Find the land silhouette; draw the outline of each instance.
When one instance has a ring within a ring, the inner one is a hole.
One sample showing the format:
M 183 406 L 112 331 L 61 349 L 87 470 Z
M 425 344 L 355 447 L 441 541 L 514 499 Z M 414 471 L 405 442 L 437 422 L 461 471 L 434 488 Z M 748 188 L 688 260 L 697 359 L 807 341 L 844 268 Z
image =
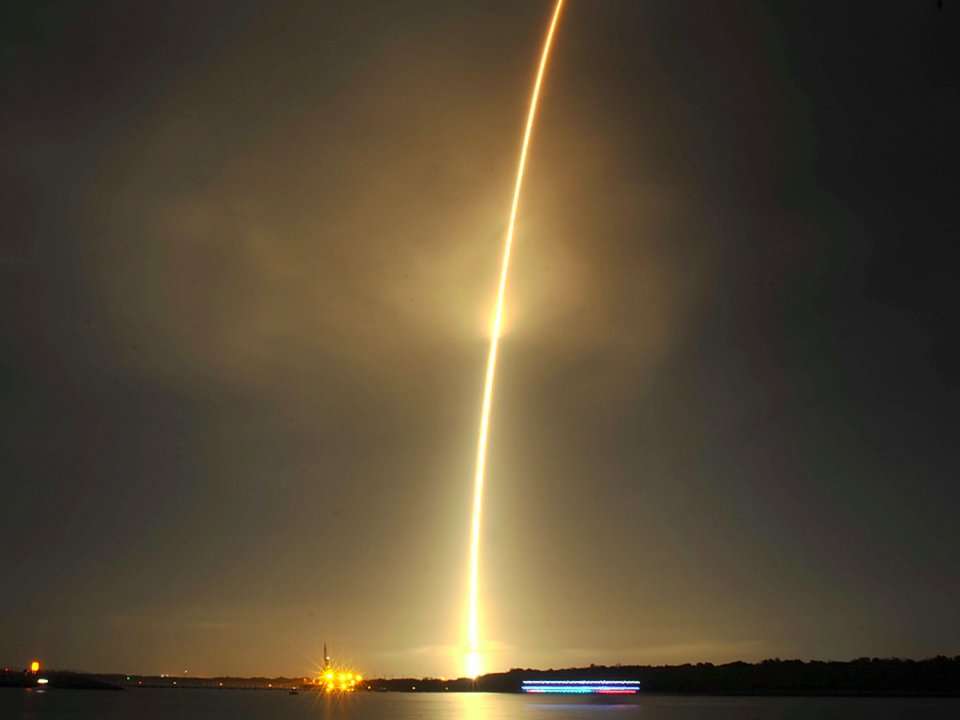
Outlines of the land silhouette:
M 475 680 L 463 679 L 449 680 L 426 678 L 372 679 L 365 683 L 372 689 L 391 691 L 455 691 L 520 692 L 522 681 L 533 679 L 610 679 L 639 680 L 643 693 L 727 695 L 922 696 L 960 696 L 960 657 L 938 656 L 922 660 L 891 658 L 861 658 L 850 661 L 817 661 L 769 659 L 757 663 L 735 662 L 724 664 L 704 663 L 654 666 L 644 665 L 590 665 L 586 667 L 544 670 L 515 668 L 507 672 L 487 674 Z
M 754 663 L 738 661 L 724 664 L 702 663 L 674 665 L 591 665 L 584 667 L 540 670 L 531 668 L 515 668 L 506 672 L 486 674 L 477 678 L 374 678 L 363 681 L 360 691 L 401 692 L 485 692 L 518 693 L 524 680 L 538 679 L 571 680 L 609 679 L 638 680 L 642 693 L 709 695 L 871 696 L 960 697 L 960 658 L 940 656 L 921 660 L 894 658 L 860 658 L 849 661 L 834 661 L 769 659 Z M 271 677 L 197 677 L 88 673 L 48 670 L 43 672 L 50 688 L 89 689 L 157 688 L 264 689 L 311 689 L 309 678 Z M 25 670 L 0 670 L 0 687 L 33 687 L 38 677 Z

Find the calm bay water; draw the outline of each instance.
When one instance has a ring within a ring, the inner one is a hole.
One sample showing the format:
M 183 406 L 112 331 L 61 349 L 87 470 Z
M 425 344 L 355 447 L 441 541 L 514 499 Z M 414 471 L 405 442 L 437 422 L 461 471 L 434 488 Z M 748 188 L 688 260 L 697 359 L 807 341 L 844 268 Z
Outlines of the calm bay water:
M 955 720 L 960 717 L 960 699 L 752 698 L 653 696 L 634 698 L 622 703 L 590 698 L 553 698 L 492 694 L 435 694 L 361 693 L 341 698 L 328 698 L 306 693 L 294 697 L 279 691 L 136 689 L 119 692 L 76 691 L 57 690 L 42 692 L 0 688 L 0 718 L 67 718 L 71 720 L 110 720 L 124 718 L 143 720 L 241 719 L 260 720 L 305 720 L 309 718 L 333 718 L 345 720 L 562 720 L 573 719 L 607 720 L 637 718 L 648 720 L 874 720 Z

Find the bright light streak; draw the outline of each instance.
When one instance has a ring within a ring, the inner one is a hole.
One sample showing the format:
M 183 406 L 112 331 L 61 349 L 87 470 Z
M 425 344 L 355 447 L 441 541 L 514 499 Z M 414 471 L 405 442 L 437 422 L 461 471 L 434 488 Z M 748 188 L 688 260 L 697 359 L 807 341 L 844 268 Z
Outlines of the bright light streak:
M 635 686 L 639 687 L 639 681 L 627 680 L 523 680 L 521 685 L 528 686 L 551 685 L 590 685 L 619 687 L 620 686 Z
M 522 681 L 522 689 L 523 693 L 548 694 L 592 694 L 615 695 L 633 695 L 638 693 L 640 689 L 640 681 L 582 680 L 536 680 L 536 681 Z
M 608 689 L 596 687 L 584 686 L 549 686 L 545 687 L 529 688 L 524 687 L 522 692 L 536 694 L 591 694 L 614 695 L 633 695 L 638 694 L 638 690 L 634 689 Z
M 468 677 L 476 677 L 483 672 L 483 662 L 480 647 L 478 590 L 479 592 L 479 552 L 483 494 L 485 478 L 489 425 L 493 395 L 497 355 L 503 317 L 504 301 L 517 216 L 529 146 L 540 97 L 541 87 L 547 66 L 554 35 L 563 5 L 563 0 L 557 0 L 544 43 L 533 89 L 523 137 L 501 264 L 498 288 L 486 369 L 475 471 L 470 546 L 467 633 L 467 652 L 465 658 L 465 670 Z

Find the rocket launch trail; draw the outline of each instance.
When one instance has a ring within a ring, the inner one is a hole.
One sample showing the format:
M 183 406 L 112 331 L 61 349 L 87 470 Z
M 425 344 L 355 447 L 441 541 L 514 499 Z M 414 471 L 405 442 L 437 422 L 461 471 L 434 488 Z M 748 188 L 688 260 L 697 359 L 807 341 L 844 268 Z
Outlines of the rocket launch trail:
M 479 617 L 479 557 L 482 510 L 490 416 L 493 397 L 498 347 L 500 338 L 506 289 L 509 272 L 511 252 L 529 147 L 538 107 L 543 79 L 546 71 L 555 34 L 564 0 L 557 0 L 545 39 L 531 96 L 522 143 L 502 258 L 485 377 L 475 470 L 470 545 L 468 598 L 466 672 L 469 677 L 476 677 L 481 673 L 483 663 L 480 648 Z

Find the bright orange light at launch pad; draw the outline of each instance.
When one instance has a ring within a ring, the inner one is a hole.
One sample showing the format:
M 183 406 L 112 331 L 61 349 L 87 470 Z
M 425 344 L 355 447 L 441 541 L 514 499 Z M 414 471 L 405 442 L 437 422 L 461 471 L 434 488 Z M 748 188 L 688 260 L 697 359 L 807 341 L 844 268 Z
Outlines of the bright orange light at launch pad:
M 363 675 L 346 670 L 338 670 L 328 669 L 317 676 L 313 683 L 324 691 L 329 693 L 340 692 L 353 692 L 362 681 Z
M 485 378 L 475 471 L 470 546 L 467 633 L 467 651 L 465 657 L 465 672 L 470 677 L 476 677 L 483 672 L 483 658 L 480 650 L 478 593 L 479 587 L 479 550 L 482 507 L 488 438 L 498 347 L 501 331 L 506 286 L 508 277 L 511 252 L 528 151 L 540 96 L 541 87 L 547 66 L 554 35 L 564 0 L 557 0 L 544 44 L 532 92 L 520 154 L 512 202 L 502 258 Z

